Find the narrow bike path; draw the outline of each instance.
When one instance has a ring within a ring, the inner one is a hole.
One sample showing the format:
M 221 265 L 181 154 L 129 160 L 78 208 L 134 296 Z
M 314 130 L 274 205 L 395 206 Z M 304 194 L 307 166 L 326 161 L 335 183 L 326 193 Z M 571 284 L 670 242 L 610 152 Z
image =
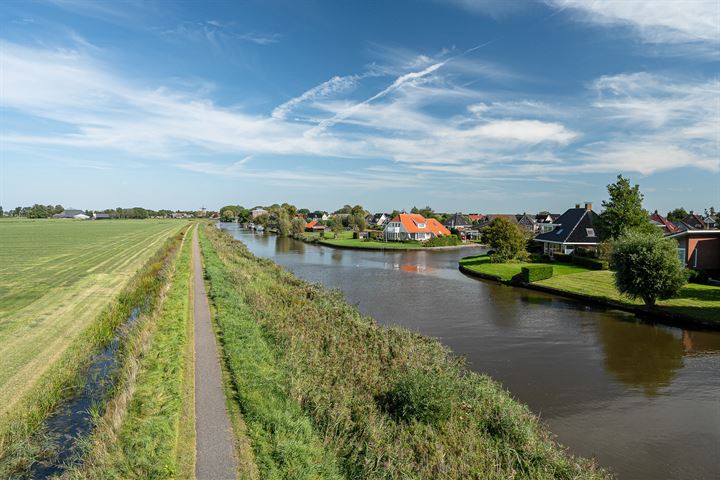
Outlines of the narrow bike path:
M 196 480 L 232 480 L 236 478 L 237 465 L 235 456 L 234 435 L 225 402 L 225 397 L 222 384 L 220 361 L 211 319 L 208 300 L 205 288 L 197 229 L 193 232 L 193 254 L 194 290 L 193 301 L 195 332 L 195 378 L 196 454 Z

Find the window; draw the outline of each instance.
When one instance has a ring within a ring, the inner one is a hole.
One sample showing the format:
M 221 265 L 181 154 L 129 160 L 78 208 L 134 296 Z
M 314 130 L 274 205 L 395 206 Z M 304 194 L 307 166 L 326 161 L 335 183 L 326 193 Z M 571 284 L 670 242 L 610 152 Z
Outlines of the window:
M 558 235 L 562 234 L 563 230 L 561 227 L 560 230 L 559 228 L 556 232 L 556 235 Z
M 679 248 L 677 249 L 678 259 L 683 266 L 685 266 L 685 249 L 683 248 Z
M 424 223 L 419 223 L 417 224 L 418 228 L 426 228 L 426 224 Z
M 595 237 L 595 233 L 593 228 L 586 228 L 586 235 L 589 237 Z

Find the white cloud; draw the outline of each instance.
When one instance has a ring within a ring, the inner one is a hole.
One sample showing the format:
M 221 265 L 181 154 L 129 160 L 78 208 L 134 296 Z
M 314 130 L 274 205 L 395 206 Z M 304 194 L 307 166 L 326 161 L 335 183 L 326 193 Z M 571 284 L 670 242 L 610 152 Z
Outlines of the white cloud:
M 635 29 L 644 41 L 650 43 L 693 43 L 697 42 L 713 44 L 717 49 L 720 39 L 720 5 L 717 0 L 663 0 L 659 1 L 637 0 L 545 0 L 549 5 L 578 12 L 584 20 L 603 25 L 622 26 L 629 26 Z
M 345 92 L 355 87 L 359 77 L 355 74 L 350 76 L 334 76 L 329 80 L 318 85 L 304 92 L 303 94 L 288 101 L 275 108 L 272 113 L 272 118 L 285 119 L 290 112 L 296 107 L 308 101 L 330 96 L 338 93 Z

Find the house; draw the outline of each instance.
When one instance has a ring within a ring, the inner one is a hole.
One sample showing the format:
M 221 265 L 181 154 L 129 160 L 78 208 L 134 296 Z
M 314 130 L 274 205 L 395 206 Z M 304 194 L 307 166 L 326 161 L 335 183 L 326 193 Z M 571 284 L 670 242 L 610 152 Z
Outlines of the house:
M 251 211 L 251 219 L 255 219 L 260 216 L 268 214 L 268 211 L 264 209 L 260 208 L 256 208 Z
M 474 213 L 472 213 L 467 215 L 468 220 L 472 223 L 478 223 L 482 221 L 485 217 L 485 216 L 480 214 Z
M 555 221 L 562 215 L 558 214 L 554 214 L 547 212 L 541 212 L 535 216 L 535 222 L 537 227 L 536 231 L 541 234 L 546 233 L 552 231 L 555 227 Z
M 426 219 L 421 214 L 410 214 L 402 213 L 388 221 L 383 233 L 384 240 L 402 241 L 407 240 L 416 240 L 421 241 L 428 240 L 435 237 L 446 235 L 450 235 L 450 231 L 438 221 L 432 218 Z
M 689 227 L 689 230 L 702 230 L 706 228 L 706 225 L 701 216 L 696 214 L 691 211 L 689 215 L 682 220 L 682 223 Z
M 365 217 L 366 223 L 370 226 L 381 226 L 385 225 L 390 218 L 390 214 L 382 213 L 376 213 L 374 214 L 370 214 Z
M 516 215 L 517 222 L 520 228 L 525 231 L 530 232 L 536 232 L 539 228 L 535 220 L 534 216 L 529 215 L 525 213 Z
M 701 270 L 720 271 L 720 230 L 683 230 L 667 236 L 678 241 L 678 258 L 685 267 Z
M 656 209 L 653 214 L 650 215 L 650 223 L 655 225 L 659 227 L 665 235 L 676 233 L 681 230 L 680 228 L 666 218 L 659 214 Z
M 105 213 L 99 213 L 93 212 L 93 220 L 102 220 L 109 219 L 111 218 L 109 214 Z
M 327 220 L 329 217 L 327 213 L 326 212 L 318 211 L 314 211 L 316 212 L 309 213 L 306 217 L 308 221 L 314 220 L 323 221 Z
M 311 221 L 305 224 L 305 231 L 308 232 L 316 232 L 325 231 L 327 227 L 324 225 L 319 224 L 318 220 L 311 220 Z
M 446 228 L 450 229 L 463 230 L 463 229 L 471 226 L 469 219 L 460 213 L 456 213 L 448 218 L 443 224 Z
M 708 215 L 703 218 L 703 222 L 705 223 L 707 229 L 717 229 L 718 227 L 718 223 L 716 218 L 710 215 Z
M 56 214 L 53 215 L 53 218 L 75 218 L 79 215 L 83 215 L 84 217 L 84 211 L 75 209 L 70 209 L 68 210 L 64 210 L 63 212 Z
M 583 209 L 577 204 L 575 208 L 569 209 L 555 221 L 555 227 L 552 231 L 540 234 L 535 239 L 543 244 L 543 253 L 551 255 L 558 252 L 566 254 L 572 253 L 576 248 L 581 247 L 587 249 L 596 249 L 600 242 L 594 227 L 599 217 L 592 209 L 592 203 L 587 202 Z

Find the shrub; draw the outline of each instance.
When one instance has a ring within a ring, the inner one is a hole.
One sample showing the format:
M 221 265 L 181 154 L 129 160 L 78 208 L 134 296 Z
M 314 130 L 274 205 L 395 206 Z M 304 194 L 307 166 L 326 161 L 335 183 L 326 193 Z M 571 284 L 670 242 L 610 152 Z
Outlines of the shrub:
M 419 370 L 411 370 L 403 375 L 387 392 L 378 397 L 379 406 L 387 413 L 397 421 L 416 421 L 435 426 L 448 419 L 451 412 L 452 398 L 454 394 L 453 385 L 448 377 L 437 372 L 427 372 Z
M 572 262 L 572 255 L 568 254 L 559 253 L 555 253 L 554 252 L 553 257 L 557 262 L 570 263 Z
M 524 282 L 529 283 L 546 279 L 553 277 L 553 269 L 552 265 L 531 265 L 526 267 L 522 267 L 521 272 L 521 277 Z
M 432 238 L 423 243 L 424 245 L 430 247 L 447 246 L 451 246 L 460 245 L 462 242 L 460 238 L 456 235 L 451 235 L 447 236 L 440 236 Z
M 657 299 L 667 299 L 673 297 L 687 281 L 686 273 L 677 256 L 677 243 L 672 240 L 663 238 L 662 234 L 658 231 L 653 233 L 631 232 L 615 242 L 611 259 L 611 264 L 615 274 L 615 283 L 619 292 L 633 299 L 641 298 L 648 307 L 654 305 Z
M 526 244 L 526 238 L 524 234 L 517 225 L 502 217 L 494 218 L 488 226 L 484 228 L 482 236 L 482 241 L 490 246 L 496 252 L 493 258 L 493 262 L 506 262 L 512 260 L 519 260 L 527 257 Z
M 709 274 L 705 271 L 700 270 L 686 269 L 686 275 L 689 283 L 708 284 L 709 280 Z
M 610 263 L 606 260 L 603 260 L 580 256 L 572 256 L 572 263 L 579 266 L 587 268 L 593 270 L 607 270 Z

